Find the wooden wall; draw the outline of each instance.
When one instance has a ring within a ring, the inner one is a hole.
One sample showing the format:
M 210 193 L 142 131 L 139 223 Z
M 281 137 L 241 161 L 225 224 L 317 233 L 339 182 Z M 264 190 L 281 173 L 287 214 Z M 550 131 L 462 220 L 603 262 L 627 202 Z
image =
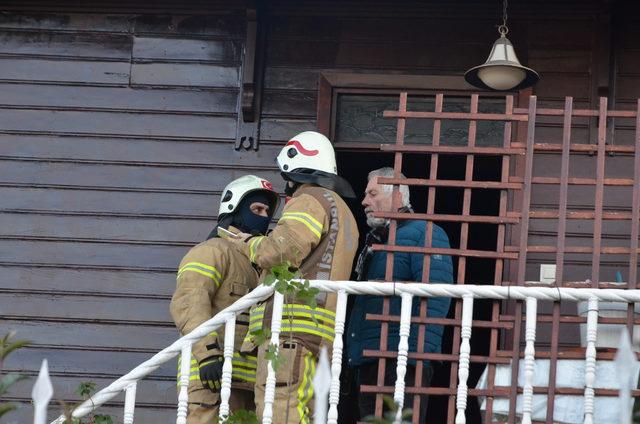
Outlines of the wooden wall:
M 280 144 L 298 131 L 315 129 L 318 75 L 325 71 L 461 75 L 466 69 L 484 61 L 494 38 L 500 9 L 496 2 L 436 2 L 409 4 L 407 11 L 382 1 L 376 8 L 356 2 L 270 2 L 260 151 L 236 152 L 233 148 L 237 125 L 237 110 L 244 31 L 243 11 L 210 11 L 189 4 L 181 11 L 177 5 L 163 2 L 158 9 L 111 4 L 87 8 L 72 2 L 54 7 L 26 1 L 7 6 L 12 12 L 0 14 L 0 242 L 0 334 L 12 328 L 34 343 L 8 361 L 7 367 L 34 375 L 41 360 L 48 357 L 57 398 L 71 401 L 78 382 L 92 380 L 102 387 L 171 342 L 177 336 L 167 312 L 177 263 L 189 247 L 204 238 L 214 223 L 221 188 L 230 180 L 251 171 L 281 183 L 272 161 Z M 574 96 L 577 108 L 597 105 L 594 29 L 598 7 L 595 2 L 565 1 L 514 5 L 510 13 L 513 40 L 521 60 L 540 72 L 542 79 L 534 90 L 543 106 L 561 106 L 565 96 Z M 175 400 L 175 362 L 171 362 L 145 381 L 138 391 L 137 420 L 144 422 L 169 422 Z M 632 107 L 640 85 L 637 23 L 626 18 L 617 58 L 616 107 Z M 28 422 L 31 381 L 23 383 L 11 395 L 26 406 L 16 415 L 18 422 Z M 560 140 L 556 121 L 540 126 L 540 139 Z M 576 140 L 591 140 L 593 122 L 581 122 L 574 128 Z M 532 225 L 534 238 L 553 237 L 553 228 Z M 534 203 L 542 207 L 549 193 L 535 193 Z M 589 226 L 576 229 L 576 239 L 584 240 Z M 543 172 L 559 172 L 559 167 L 537 164 Z M 576 261 L 577 274 L 583 273 L 586 264 Z M 120 411 L 109 407 L 106 411 L 118 416 Z M 575 203 L 585 202 L 586 195 L 579 195 Z M 530 269 L 533 276 L 543 258 Z
M 227 182 L 250 171 L 275 180 L 274 164 L 275 146 L 263 145 L 259 153 L 234 151 L 239 76 L 245 28 L 243 12 L 201 15 L 126 15 L 16 12 L 0 14 L 0 316 L 0 334 L 16 329 L 19 337 L 34 341 L 31 346 L 12 356 L 6 365 L 10 370 L 25 370 L 33 377 L 43 357 L 48 359 L 57 399 L 72 401 L 79 381 L 93 381 L 101 388 L 174 340 L 177 334 L 167 309 L 175 284 L 175 268 L 188 248 L 206 237 L 215 222 L 220 192 Z M 167 422 L 175 407 L 175 363 L 170 361 L 139 388 L 138 422 Z M 11 397 L 24 403 L 25 409 L 15 416 L 18 422 L 29 422 L 32 379 L 12 390 Z

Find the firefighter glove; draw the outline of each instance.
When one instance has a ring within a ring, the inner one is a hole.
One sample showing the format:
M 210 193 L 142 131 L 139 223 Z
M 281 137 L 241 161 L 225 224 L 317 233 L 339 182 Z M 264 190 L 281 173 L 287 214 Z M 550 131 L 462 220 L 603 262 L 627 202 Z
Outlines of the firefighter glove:
M 200 361 L 199 365 L 200 379 L 203 386 L 213 392 L 220 392 L 223 366 L 224 357 L 220 356 L 213 356 Z

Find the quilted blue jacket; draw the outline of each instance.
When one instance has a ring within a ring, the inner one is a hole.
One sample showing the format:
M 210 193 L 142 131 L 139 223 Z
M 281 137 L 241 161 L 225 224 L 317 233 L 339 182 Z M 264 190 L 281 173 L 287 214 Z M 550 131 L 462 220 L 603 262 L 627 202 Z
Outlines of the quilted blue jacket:
M 381 322 L 364 319 L 367 313 L 382 314 L 383 297 L 370 295 L 358 295 L 355 300 L 348 324 L 347 343 L 348 365 L 354 367 L 376 360 L 369 357 L 365 358 L 362 354 L 365 349 L 379 350 Z M 394 252 L 393 281 L 421 281 L 422 277 L 424 255 Z M 425 221 L 405 221 L 399 223 L 396 234 L 396 245 L 424 247 L 426 226 Z M 450 255 L 431 255 L 430 283 L 453 283 L 453 268 Z M 386 252 L 376 251 L 364 267 L 363 274 L 365 280 L 384 280 L 386 268 Z M 424 352 L 439 353 L 441 349 L 443 329 L 442 325 L 427 325 L 425 335 Z M 427 316 L 432 317 L 445 317 L 449 311 L 450 298 L 430 298 L 427 305 Z M 442 228 L 433 224 L 432 247 L 449 248 L 449 239 Z M 397 351 L 399 339 L 399 323 L 389 323 L 387 350 Z M 409 340 L 409 352 L 417 352 L 418 324 L 412 324 Z M 398 296 L 390 298 L 390 314 L 400 316 L 401 300 Z M 419 316 L 420 300 L 417 296 L 413 301 L 412 316 Z M 415 364 L 416 360 L 409 360 L 409 364 Z M 386 244 L 386 239 L 381 241 Z

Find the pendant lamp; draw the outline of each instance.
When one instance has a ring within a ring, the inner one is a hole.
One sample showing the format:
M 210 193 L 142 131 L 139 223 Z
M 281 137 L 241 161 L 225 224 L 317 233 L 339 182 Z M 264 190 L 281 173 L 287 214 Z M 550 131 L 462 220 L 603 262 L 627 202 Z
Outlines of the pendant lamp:
M 478 88 L 496 91 L 503 91 L 518 90 L 532 86 L 539 80 L 539 76 L 537 72 L 520 64 L 512 44 L 506 36 L 508 32 L 507 21 L 507 0 L 503 1 L 503 24 L 499 26 L 498 30 L 500 37 L 494 43 L 490 54 L 487 60 L 484 64 L 469 69 L 465 74 L 465 80 L 470 84 Z

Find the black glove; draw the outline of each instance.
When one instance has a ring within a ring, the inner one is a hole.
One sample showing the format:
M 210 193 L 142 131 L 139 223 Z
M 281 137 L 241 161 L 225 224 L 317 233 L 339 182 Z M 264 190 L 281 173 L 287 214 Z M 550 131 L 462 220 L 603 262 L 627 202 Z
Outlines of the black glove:
M 214 356 L 205 359 L 199 362 L 199 373 L 201 382 L 204 387 L 216 393 L 220 391 L 224 357 L 220 356 Z

